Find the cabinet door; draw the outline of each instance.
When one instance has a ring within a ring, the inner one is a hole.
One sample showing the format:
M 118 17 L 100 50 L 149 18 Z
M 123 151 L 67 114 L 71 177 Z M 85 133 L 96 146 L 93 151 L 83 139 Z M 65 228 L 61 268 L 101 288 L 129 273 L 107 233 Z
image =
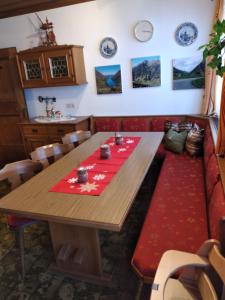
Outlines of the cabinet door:
M 26 88 L 45 86 L 47 83 L 47 79 L 46 72 L 44 64 L 44 57 L 42 53 L 35 53 L 29 54 L 31 53 L 27 54 L 20 54 L 19 57 L 19 66 L 20 74 L 22 85 L 25 89 Z
M 0 169 L 6 164 L 18 160 L 25 158 L 24 148 L 21 135 L 19 129 L 18 123 L 24 118 L 26 118 L 26 110 L 24 98 L 22 90 L 20 86 L 19 79 L 16 62 L 16 48 L 8 48 L 6 49 L 0 49 Z
M 47 72 L 48 83 L 51 84 L 57 85 L 68 84 L 74 84 L 75 80 L 75 75 L 72 57 L 72 53 L 70 49 L 61 49 L 63 50 L 59 50 L 49 51 L 44 54 L 45 58 L 45 61 Z

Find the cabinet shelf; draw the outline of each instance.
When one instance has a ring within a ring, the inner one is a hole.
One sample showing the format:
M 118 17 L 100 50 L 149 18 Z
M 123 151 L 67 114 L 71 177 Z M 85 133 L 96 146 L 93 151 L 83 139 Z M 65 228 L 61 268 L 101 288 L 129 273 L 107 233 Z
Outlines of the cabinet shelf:
M 86 84 L 86 78 L 84 62 L 83 51 L 83 46 L 67 45 L 61 45 L 63 46 L 42 47 L 38 47 L 18 52 L 17 60 L 21 83 L 23 88 L 30 88 L 54 86 L 79 85 Z

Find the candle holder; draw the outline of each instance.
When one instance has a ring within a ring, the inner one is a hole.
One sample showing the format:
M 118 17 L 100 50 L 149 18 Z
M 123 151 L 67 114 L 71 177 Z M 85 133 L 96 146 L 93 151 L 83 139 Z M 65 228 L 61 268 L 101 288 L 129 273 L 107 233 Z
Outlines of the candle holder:
M 111 154 L 110 147 L 108 144 L 104 144 L 100 146 L 100 156 L 102 159 L 106 159 L 110 158 Z
M 88 173 L 86 168 L 84 167 L 79 167 L 77 170 L 77 174 L 78 182 L 81 183 L 86 183 L 88 180 Z
M 122 145 L 123 143 L 123 136 L 119 134 L 115 134 L 115 144 L 118 145 Z

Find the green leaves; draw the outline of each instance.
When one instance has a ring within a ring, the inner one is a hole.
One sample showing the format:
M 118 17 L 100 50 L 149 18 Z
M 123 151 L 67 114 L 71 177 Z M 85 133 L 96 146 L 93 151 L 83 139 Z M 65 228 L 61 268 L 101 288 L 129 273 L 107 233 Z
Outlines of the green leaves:
M 209 64 L 207 65 L 213 69 L 216 69 L 216 74 L 222 77 L 225 72 L 225 68 L 223 65 L 225 49 L 225 20 L 220 21 L 219 19 L 214 25 L 213 27 L 214 33 L 213 31 L 210 35 L 211 39 L 209 40 L 208 44 L 203 45 L 198 48 L 198 50 L 202 50 L 203 48 L 203 57 L 205 60 L 208 56 L 210 59 Z

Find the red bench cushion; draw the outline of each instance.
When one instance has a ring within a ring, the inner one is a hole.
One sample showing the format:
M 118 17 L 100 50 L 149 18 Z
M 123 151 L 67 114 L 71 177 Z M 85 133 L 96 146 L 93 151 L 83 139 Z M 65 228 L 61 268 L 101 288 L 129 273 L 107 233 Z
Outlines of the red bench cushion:
M 119 121 L 115 119 L 106 118 L 104 119 L 97 119 L 95 122 L 95 131 L 98 132 L 105 132 L 120 131 Z
M 9 215 L 11 214 L 7 215 L 7 222 L 9 226 L 14 228 L 23 227 L 24 225 L 28 225 L 28 224 L 36 222 L 33 220 L 28 218 L 20 217 L 13 215 Z
M 219 239 L 219 220 L 223 217 L 225 217 L 225 198 L 223 188 L 221 181 L 219 181 L 215 186 L 213 191 L 209 206 L 209 219 L 210 233 L 210 237 L 212 238 Z
M 205 167 L 206 169 L 210 156 L 213 154 L 214 150 L 214 143 L 212 138 L 210 126 L 208 124 L 205 131 L 205 133 L 203 146 L 204 150 L 204 161 Z
M 209 203 L 210 198 L 211 198 L 214 187 L 218 181 L 219 179 L 219 168 L 216 156 L 215 154 L 212 154 L 209 159 L 208 163 L 206 167 L 206 183 L 207 199 Z
M 149 131 L 149 125 L 147 120 L 142 118 L 127 118 L 122 121 L 122 125 L 123 131 L 144 132 Z
M 179 155 L 171 153 L 167 153 L 166 157 L 161 170 L 160 174 L 142 230 L 133 256 L 132 263 L 135 269 L 145 278 L 153 278 L 162 254 L 167 250 L 174 249 L 183 251 L 196 252 L 202 243 L 208 238 L 207 225 L 207 220 L 205 204 L 205 191 L 203 173 L 203 164 L 201 158 L 192 158 L 186 154 Z
M 164 159 L 168 151 L 169 150 L 166 150 L 163 143 L 161 143 L 157 151 L 156 156 L 158 159 Z
M 181 118 L 179 117 L 157 117 L 152 119 L 151 124 L 152 131 L 164 131 L 164 127 L 165 123 L 167 120 L 177 123 L 181 122 Z

